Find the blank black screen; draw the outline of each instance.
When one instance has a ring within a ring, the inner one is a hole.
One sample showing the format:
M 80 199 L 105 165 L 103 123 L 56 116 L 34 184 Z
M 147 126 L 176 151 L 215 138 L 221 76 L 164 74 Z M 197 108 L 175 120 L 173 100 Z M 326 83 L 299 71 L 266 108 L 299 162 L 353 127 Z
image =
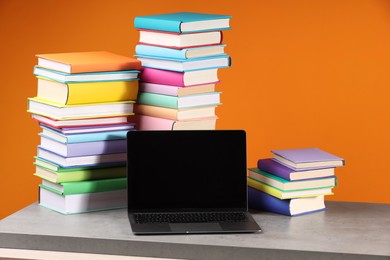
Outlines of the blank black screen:
M 184 209 L 190 210 L 207 209 L 220 209 L 224 208 L 243 209 L 247 207 L 246 170 L 246 136 L 243 130 L 199 130 L 197 131 L 129 131 L 127 137 L 127 150 L 128 158 L 127 162 L 128 174 L 128 211 L 168 211 Z

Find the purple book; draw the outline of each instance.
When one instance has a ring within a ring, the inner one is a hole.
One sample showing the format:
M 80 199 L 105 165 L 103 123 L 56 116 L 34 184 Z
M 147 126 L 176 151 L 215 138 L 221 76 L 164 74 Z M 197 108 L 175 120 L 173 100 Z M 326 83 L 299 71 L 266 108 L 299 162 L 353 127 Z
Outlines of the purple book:
M 271 152 L 274 153 L 274 160 L 276 160 L 280 163 L 286 166 L 295 170 L 306 170 L 310 169 L 331 168 L 345 165 L 344 159 L 341 158 L 321 150 L 317 148 L 300 148 L 298 149 L 272 150 Z
M 257 167 L 261 170 L 277 176 L 290 181 L 303 180 L 321 178 L 329 177 L 334 176 L 334 168 L 329 168 L 310 170 L 296 171 L 282 164 L 271 158 L 267 158 L 265 159 L 259 159 L 257 163 Z
M 93 142 L 71 143 L 66 144 L 50 138 L 43 135 L 41 135 L 41 142 L 40 147 L 58 154 L 65 157 L 73 157 L 95 155 L 108 154 L 121 153 L 125 153 L 127 144 L 126 139 L 117 140 L 97 141 Z

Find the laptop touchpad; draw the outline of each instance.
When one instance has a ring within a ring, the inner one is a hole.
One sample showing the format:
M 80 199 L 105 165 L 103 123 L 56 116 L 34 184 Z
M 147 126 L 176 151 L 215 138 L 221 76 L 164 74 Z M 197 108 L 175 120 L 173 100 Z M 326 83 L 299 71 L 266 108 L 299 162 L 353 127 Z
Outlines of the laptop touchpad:
M 217 223 L 173 223 L 168 225 L 170 226 L 172 232 L 189 233 L 193 232 L 212 231 L 221 231 L 223 230 L 219 224 Z

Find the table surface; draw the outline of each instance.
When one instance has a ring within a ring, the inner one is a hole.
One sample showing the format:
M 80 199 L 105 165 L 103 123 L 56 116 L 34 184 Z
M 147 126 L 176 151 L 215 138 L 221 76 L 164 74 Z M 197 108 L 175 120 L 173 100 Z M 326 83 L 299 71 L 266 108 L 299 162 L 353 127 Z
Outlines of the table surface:
M 137 236 L 132 234 L 127 215 L 127 210 L 123 209 L 72 215 L 63 215 L 40 206 L 36 202 L 4 219 L 0 223 L 0 248 L 12 248 L 86 253 L 180 258 L 203 259 L 218 259 L 227 258 L 254 259 L 260 257 L 271 259 L 286 257 L 290 259 L 309 259 L 315 257 L 321 259 L 343 259 L 390 258 L 390 204 L 351 203 L 343 202 L 325 202 L 329 210 L 296 217 L 289 217 L 266 212 L 252 211 L 252 215 L 263 229 L 263 233 L 241 234 L 178 235 L 169 235 Z

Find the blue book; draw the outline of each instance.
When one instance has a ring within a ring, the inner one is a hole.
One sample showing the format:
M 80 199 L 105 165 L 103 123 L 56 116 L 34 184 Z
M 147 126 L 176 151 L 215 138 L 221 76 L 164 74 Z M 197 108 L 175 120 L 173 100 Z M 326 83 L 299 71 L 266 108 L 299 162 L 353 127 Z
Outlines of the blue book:
M 248 187 L 248 204 L 249 208 L 267 211 L 279 214 L 290 216 L 297 216 L 311 213 L 326 210 L 324 196 L 320 196 L 300 198 L 288 199 L 282 200 L 254 188 Z
M 83 73 L 75 73 L 71 74 L 53 70 L 47 69 L 41 67 L 35 66 L 34 69 L 34 75 L 46 78 L 57 81 L 63 83 L 89 82 L 112 81 L 123 81 L 138 80 L 139 71 L 135 70 L 117 71 L 105 72 Z
M 135 28 L 140 29 L 153 30 L 171 32 L 181 33 L 198 32 L 208 31 L 223 30 L 230 30 L 230 22 L 231 16 L 229 15 L 210 14 L 187 12 L 176 12 L 178 13 L 160 14 L 144 16 L 137 16 L 134 21 Z
M 227 55 L 223 54 L 219 55 L 207 57 L 184 59 L 163 58 L 159 57 L 142 55 L 137 55 L 139 60 L 142 62 L 143 67 L 166 70 L 180 72 L 194 71 L 201 70 L 221 68 L 226 68 L 230 67 L 231 63 L 231 58 Z
M 64 134 L 59 131 L 55 130 L 52 128 L 45 127 L 44 125 L 40 125 L 43 131 L 38 135 L 41 135 L 58 141 L 64 143 L 76 143 L 89 142 L 104 141 L 113 140 L 126 139 L 126 137 L 128 130 L 116 131 L 96 132 L 92 133 L 72 134 Z
M 177 109 L 197 107 L 208 106 L 216 106 L 220 104 L 220 92 L 211 92 L 200 94 L 184 96 L 172 96 L 152 93 L 146 92 L 139 92 L 137 103 L 141 104 L 162 107 Z
M 180 49 L 176 49 L 164 47 L 141 44 L 137 44 L 135 50 L 137 56 L 147 56 L 166 59 L 183 60 L 194 58 L 206 57 L 224 54 L 224 49 L 226 46 L 226 44 L 222 44 L 209 46 L 196 47 Z

